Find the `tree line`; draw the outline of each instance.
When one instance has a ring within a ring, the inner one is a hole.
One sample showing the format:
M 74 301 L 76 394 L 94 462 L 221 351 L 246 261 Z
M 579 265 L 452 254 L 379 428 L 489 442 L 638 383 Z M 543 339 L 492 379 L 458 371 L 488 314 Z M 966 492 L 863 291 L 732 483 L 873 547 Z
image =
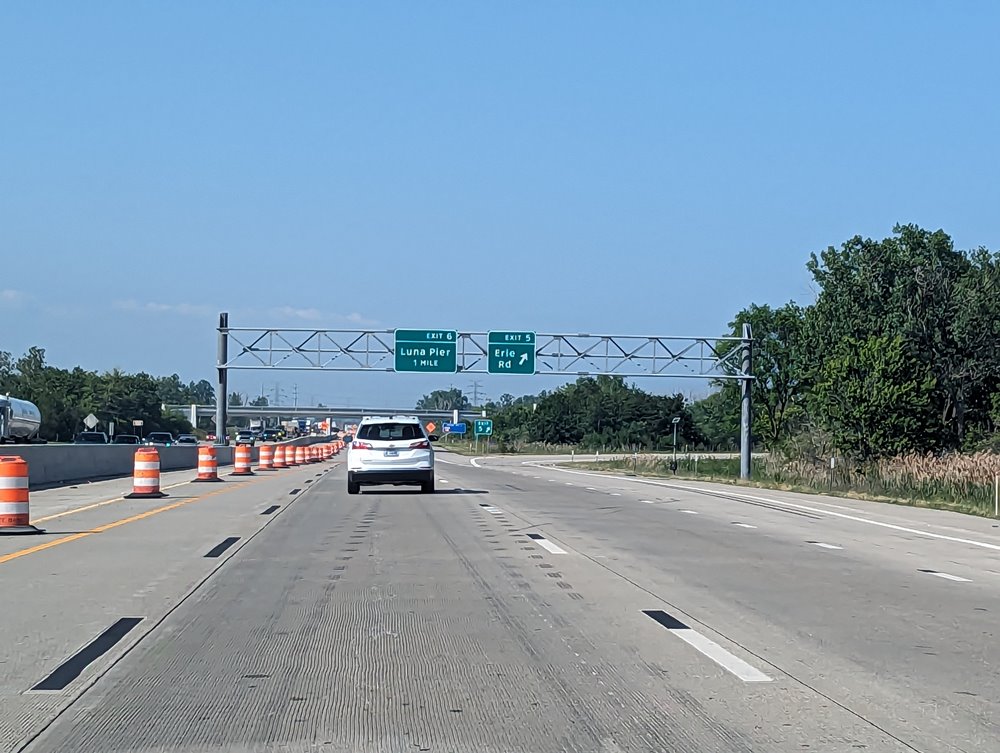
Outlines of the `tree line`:
M 1000 255 L 983 248 L 960 252 L 944 230 L 928 231 L 913 225 L 899 225 L 890 237 L 878 240 L 858 236 L 810 257 L 807 266 L 817 291 L 814 303 L 803 307 L 791 302 L 782 306 L 752 305 L 739 312 L 730 325 L 735 335 L 749 322 L 754 335 L 754 431 L 756 441 L 769 448 L 816 454 L 835 452 L 863 461 L 907 453 L 935 453 L 997 447 L 1000 418 Z M 736 385 L 725 385 L 707 401 L 712 420 L 702 426 L 708 437 L 729 436 L 738 417 L 739 401 Z
M 0 393 L 30 401 L 38 407 L 42 416 L 41 437 L 50 441 L 67 441 L 85 428 L 83 421 L 91 413 L 100 421 L 99 430 L 108 431 L 110 422 L 114 422 L 116 433 L 133 433 L 132 421 L 143 421 L 142 432 L 169 431 L 175 434 L 192 432 L 192 426 L 184 417 L 164 412 L 161 408 L 162 404 L 214 403 L 214 388 L 205 380 L 183 383 L 178 375 L 155 377 L 143 372 L 132 374 L 116 369 L 102 373 L 76 368 L 69 370 L 46 365 L 44 348 L 33 347 L 16 359 L 8 352 L 0 350 Z
M 753 436 L 756 449 L 778 450 L 824 462 L 833 454 L 864 462 L 907 453 L 934 453 L 1000 447 L 1000 254 L 981 248 L 962 252 L 943 230 L 929 231 L 914 225 L 897 225 L 890 236 L 880 240 L 856 236 L 810 257 L 806 265 L 815 287 L 815 301 L 805 306 L 792 302 L 779 306 L 751 304 L 737 313 L 730 324 L 731 335 L 741 337 L 744 323 L 751 326 L 753 338 Z M 658 449 L 672 443 L 672 417 L 680 416 L 679 433 L 685 444 L 713 450 L 735 450 L 739 445 L 740 397 L 736 381 L 718 380 L 708 398 L 687 404 L 681 396 L 654 396 L 613 377 L 584 378 L 551 392 L 516 399 L 509 395 L 487 406 L 500 440 Z M 417 408 L 468 408 L 468 400 L 456 389 L 426 395 Z

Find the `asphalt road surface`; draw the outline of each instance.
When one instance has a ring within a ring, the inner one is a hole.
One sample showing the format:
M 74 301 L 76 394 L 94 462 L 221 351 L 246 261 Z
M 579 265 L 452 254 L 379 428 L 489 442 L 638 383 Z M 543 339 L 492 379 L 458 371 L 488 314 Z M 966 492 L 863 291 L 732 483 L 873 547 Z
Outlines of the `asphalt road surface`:
M 121 501 L 38 497 L 39 514 L 50 509 L 47 536 L 0 540 L 0 750 L 105 753 L 148 751 L 526 752 L 569 751 L 699 753 L 750 751 L 994 752 L 1000 749 L 997 617 L 1000 613 L 1000 531 L 993 522 L 946 513 L 684 482 L 664 484 L 547 467 L 520 459 L 476 460 L 440 453 L 437 495 L 381 487 L 349 498 L 341 463 L 330 463 L 211 485 L 180 484 L 163 500 Z

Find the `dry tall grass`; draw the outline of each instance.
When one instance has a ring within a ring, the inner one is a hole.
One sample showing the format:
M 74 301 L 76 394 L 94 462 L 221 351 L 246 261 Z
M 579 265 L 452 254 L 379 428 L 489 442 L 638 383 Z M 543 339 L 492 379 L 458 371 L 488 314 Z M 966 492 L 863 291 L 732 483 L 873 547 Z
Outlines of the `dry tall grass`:
M 759 483 L 781 487 L 892 500 L 901 503 L 945 508 L 985 515 L 994 514 L 995 479 L 1000 475 L 1000 454 L 988 451 L 968 454 L 930 455 L 907 455 L 883 460 L 870 464 L 859 464 L 837 459 L 833 468 L 826 462 L 771 456 L 753 459 L 753 477 Z M 680 456 L 677 475 L 734 482 L 739 479 L 739 461 L 735 459 L 715 459 Z M 670 476 L 669 459 L 618 456 L 615 460 L 595 465 L 657 475 Z

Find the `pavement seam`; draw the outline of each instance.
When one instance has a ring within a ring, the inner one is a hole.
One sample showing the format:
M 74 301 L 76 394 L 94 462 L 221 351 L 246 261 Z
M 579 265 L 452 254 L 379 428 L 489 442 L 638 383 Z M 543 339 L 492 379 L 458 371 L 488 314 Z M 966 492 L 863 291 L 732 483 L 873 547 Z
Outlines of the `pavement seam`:
M 140 643 L 163 623 L 193 596 L 235 556 L 295 503 L 313 489 L 318 488 L 317 485 L 305 489 L 291 500 L 275 514 L 266 519 L 257 531 L 242 540 L 241 544 L 231 549 L 228 555 L 217 562 L 204 577 L 194 584 L 172 607 L 140 634 L 115 658 L 105 667 L 82 683 L 75 695 L 48 721 L 19 747 L 13 753 L 24 753 L 92 688 L 136 648 Z M 205 496 L 210 496 L 225 490 L 217 490 Z M 200 496 L 190 502 L 205 498 Z

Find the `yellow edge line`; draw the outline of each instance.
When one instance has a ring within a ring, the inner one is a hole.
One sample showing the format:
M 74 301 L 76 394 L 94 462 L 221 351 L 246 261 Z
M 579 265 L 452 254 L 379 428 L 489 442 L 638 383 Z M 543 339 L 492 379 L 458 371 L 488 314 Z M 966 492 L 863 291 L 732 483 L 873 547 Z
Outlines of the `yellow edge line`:
M 0 564 L 34 553 L 100 533 L 134 522 L 205 499 L 212 496 L 246 487 L 262 481 L 269 480 L 274 477 L 262 477 L 245 483 L 238 487 L 233 487 L 218 489 L 196 497 L 179 501 L 120 520 L 97 527 L 89 531 L 81 532 L 50 541 L 36 546 L 16 551 L 6 555 L 0 556 Z
M 90 510 L 118 502 L 127 501 L 124 495 L 130 492 L 126 492 L 121 496 L 114 498 L 76 508 L 74 508 L 50 515 L 31 520 L 32 524 L 45 522 L 73 514 Z M 162 487 L 161 490 L 173 489 L 193 482 L 189 480 Z

